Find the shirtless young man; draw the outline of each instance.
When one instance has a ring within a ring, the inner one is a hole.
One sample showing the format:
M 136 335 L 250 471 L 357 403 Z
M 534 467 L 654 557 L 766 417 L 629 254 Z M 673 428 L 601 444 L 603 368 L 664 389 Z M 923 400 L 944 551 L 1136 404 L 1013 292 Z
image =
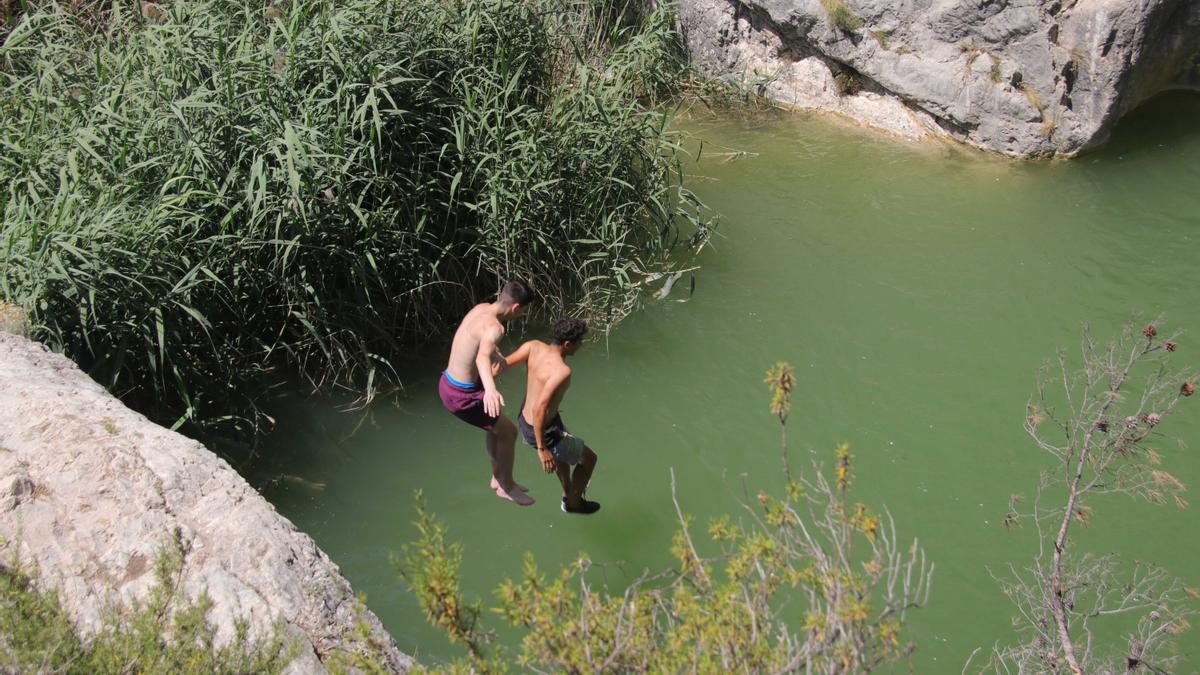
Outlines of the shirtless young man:
M 597 455 L 579 438 L 568 433 L 559 414 L 559 407 L 570 384 L 571 372 L 564 359 L 578 351 L 587 329 L 586 323 L 576 319 L 560 319 L 553 327 L 555 338 L 550 345 L 535 339 L 528 341 L 505 360 L 508 366 L 525 361 L 528 369 L 528 383 L 525 402 L 518 420 L 519 428 L 526 443 L 535 448 L 546 472 L 556 472 L 563 489 L 562 510 L 569 513 L 590 514 L 600 510 L 600 504 L 583 498 L 597 461 Z
M 498 496 L 521 505 L 531 505 L 535 500 L 526 494 L 526 488 L 516 483 L 512 475 L 517 428 L 501 411 L 504 401 L 496 387 L 494 378 L 507 367 L 497 345 L 505 330 L 503 323 L 523 315 L 535 297 L 531 289 L 520 281 L 509 281 L 502 289 L 496 302 L 477 305 L 464 317 L 455 334 L 448 363 L 439 383 L 439 394 L 445 407 L 458 418 L 486 431 L 486 448 L 492 462 L 492 477 L 490 486 Z

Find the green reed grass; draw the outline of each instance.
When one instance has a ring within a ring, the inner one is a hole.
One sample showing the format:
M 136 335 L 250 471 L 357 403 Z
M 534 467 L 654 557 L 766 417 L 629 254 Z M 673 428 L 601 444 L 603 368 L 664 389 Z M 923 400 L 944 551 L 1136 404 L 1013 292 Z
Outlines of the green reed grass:
M 0 174 L 3 185 L 0 297 L 27 310 L 36 337 L 69 354 L 101 382 L 159 419 L 179 425 L 256 427 L 258 397 L 283 373 L 298 371 L 315 387 L 343 387 L 369 396 L 398 380 L 392 365 L 400 351 L 450 330 L 470 303 L 488 299 L 505 277 L 529 278 L 551 307 L 613 321 L 627 313 L 645 276 L 670 266 L 677 251 L 704 243 L 711 227 L 679 180 L 678 149 L 665 115 L 648 107 L 671 96 L 684 64 L 670 16 L 588 0 L 295 0 L 267 7 L 233 0 L 180 0 L 163 5 L 163 21 L 152 21 L 114 4 L 102 27 L 53 6 L 33 7 L 0 43 Z

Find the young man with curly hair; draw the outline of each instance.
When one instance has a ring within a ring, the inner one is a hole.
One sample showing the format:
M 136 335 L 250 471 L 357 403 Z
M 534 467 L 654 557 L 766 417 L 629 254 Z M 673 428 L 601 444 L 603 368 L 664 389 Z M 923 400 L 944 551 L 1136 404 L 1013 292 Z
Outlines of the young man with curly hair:
M 527 361 L 528 381 L 526 396 L 517 424 L 526 443 L 535 448 L 545 471 L 557 473 L 563 492 L 561 508 L 566 513 L 591 514 L 601 509 L 599 503 L 586 500 L 584 494 L 597 462 L 597 456 L 584 441 L 568 432 L 559 413 L 559 408 L 571 381 L 571 370 L 564 360 L 579 351 L 588 325 L 580 319 L 560 319 L 553 327 L 554 339 L 550 344 L 537 340 L 528 341 L 505 360 L 508 366 Z

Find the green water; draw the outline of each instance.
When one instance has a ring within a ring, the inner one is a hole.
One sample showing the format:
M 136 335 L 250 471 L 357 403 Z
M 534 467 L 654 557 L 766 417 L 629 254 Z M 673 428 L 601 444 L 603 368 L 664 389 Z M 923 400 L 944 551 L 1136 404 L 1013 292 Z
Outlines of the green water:
M 702 523 L 715 514 L 736 511 L 743 483 L 752 491 L 781 486 L 777 425 L 768 413 L 763 371 L 780 359 L 795 364 L 799 380 L 789 428 L 794 466 L 831 457 L 836 442 L 849 441 L 857 459 L 856 499 L 891 509 L 903 538 L 918 536 L 937 567 L 930 604 L 912 615 L 913 671 L 958 673 L 971 650 L 1010 640 L 1012 609 L 987 572 L 1033 556 L 1032 531 L 1005 532 L 1000 525 L 1011 493 L 1031 494 L 1044 460 L 1025 435 L 1021 425 L 1038 366 L 1060 345 L 1077 345 L 1080 323 L 1091 321 L 1107 336 L 1135 311 L 1166 314 L 1171 325 L 1188 330 L 1176 358 L 1200 366 L 1200 285 L 1200 96 L 1179 94 L 1158 99 L 1131 115 L 1104 149 L 1071 162 L 1022 163 L 940 145 L 913 146 L 823 119 L 792 116 L 682 123 L 705 144 L 702 159 L 687 166 L 695 191 L 721 215 L 720 237 L 702 254 L 694 297 L 687 303 L 650 303 L 604 341 L 589 345 L 573 359 L 574 384 L 563 406 L 564 418 L 601 456 L 590 494 L 604 509 L 591 519 L 559 513 L 556 482 L 539 472 L 534 452 L 519 444 L 517 475 L 540 501 L 526 510 L 497 500 L 485 487 L 489 475 L 481 435 L 442 410 L 434 389 L 444 357 L 439 350 L 409 368 L 408 391 L 363 413 L 339 413 L 327 401 L 309 400 L 284 411 L 255 476 L 284 472 L 326 485 L 323 491 L 289 480 L 264 485 L 265 496 L 331 555 L 406 651 L 428 661 L 459 653 L 425 622 L 388 560 L 412 534 L 412 492 L 419 487 L 466 551 L 463 575 L 466 591 L 487 598 L 505 576 L 518 574 L 525 550 L 552 569 L 584 550 L 596 561 L 624 563 L 607 570 L 609 582 L 618 586 L 644 568 L 666 567 L 673 528 L 669 471 L 676 470 L 680 503 Z M 1097 503 L 1096 526 L 1079 533 L 1082 545 L 1156 562 L 1200 585 L 1200 505 L 1184 511 L 1114 499 Z M 1162 430 L 1187 442 L 1186 449 L 1164 443 L 1165 465 L 1188 484 L 1200 483 L 1200 401 L 1189 400 Z M 501 380 L 511 416 L 522 400 L 522 372 Z M 1200 650 L 1191 646 L 1184 672 L 1200 668 Z M 543 336 L 539 325 L 515 329 Z M 1196 628 L 1183 641 L 1200 644 Z

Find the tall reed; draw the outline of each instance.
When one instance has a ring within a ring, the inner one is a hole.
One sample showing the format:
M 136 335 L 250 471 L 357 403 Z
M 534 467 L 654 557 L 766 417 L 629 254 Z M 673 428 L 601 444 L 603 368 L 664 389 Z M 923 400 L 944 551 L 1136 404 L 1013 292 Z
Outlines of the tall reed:
M 488 298 L 508 276 L 530 279 L 551 306 L 614 321 L 628 311 L 634 291 L 647 276 L 670 266 L 678 251 L 704 244 L 711 227 L 679 180 L 678 151 L 665 114 L 648 106 L 667 96 L 683 64 L 670 18 L 659 12 L 606 14 L 594 0 L 296 0 L 266 7 L 236 0 L 176 0 L 152 20 L 114 4 L 102 27 L 53 6 L 33 7 L 0 43 L 0 181 L 4 181 L 0 297 L 27 310 L 36 336 L 73 357 L 103 384 L 167 423 L 255 428 L 261 419 L 255 402 L 282 373 L 298 371 L 314 386 L 339 386 L 370 395 L 398 379 L 392 364 L 400 351 L 449 330 L 469 304 Z

